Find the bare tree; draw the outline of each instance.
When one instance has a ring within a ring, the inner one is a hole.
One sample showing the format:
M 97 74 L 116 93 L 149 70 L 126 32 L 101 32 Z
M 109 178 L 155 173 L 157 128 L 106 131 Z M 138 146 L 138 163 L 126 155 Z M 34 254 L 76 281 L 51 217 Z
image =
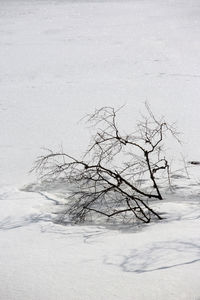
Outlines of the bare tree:
M 157 120 L 146 103 L 147 113 L 137 125 L 136 131 L 129 135 L 121 133 L 117 121 L 117 117 L 118 111 L 111 107 L 104 107 L 95 111 L 94 114 L 87 116 L 87 121 L 96 129 L 96 133 L 92 137 L 88 149 L 82 158 L 78 159 L 61 151 L 56 153 L 49 150 L 48 154 L 37 159 L 35 169 L 40 172 L 42 178 L 49 176 L 52 178 L 62 178 L 75 187 L 68 198 L 67 207 L 67 212 L 70 217 L 71 221 L 80 222 L 86 221 L 88 215 L 100 214 L 108 218 L 121 216 L 126 219 L 138 220 L 147 223 L 153 218 L 160 220 L 162 219 L 158 212 L 155 211 L 149 203 L 155 200 L 162 200 L 162 196 L 158 185 L 157 178 L 162 177 L 161 172 L 165 172 L 169 176 L 169 165 L 164 153 L 163 143 L 167 133 L 171 134 L 176 138 L 177 134 L 173 125 L 169 125 L 163 118 Z M 143 186 L 143 181 L 150 184 Z

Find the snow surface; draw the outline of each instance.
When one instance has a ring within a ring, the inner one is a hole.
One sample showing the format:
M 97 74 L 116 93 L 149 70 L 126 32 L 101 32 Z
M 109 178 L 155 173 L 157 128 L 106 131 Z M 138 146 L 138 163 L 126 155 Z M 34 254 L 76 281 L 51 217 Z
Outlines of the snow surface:
M 162 203 L 156 203 L 156 208 L 166 217 L 162 222 L 131 228 L 116 226 L 93 225 L 77 226 L 57 224 L 58 211 L 64 202 L 62 198 L 63 188 L 56 189 L 46 186 L 30 185 L 35 180 L 34 175 L 27 175 L 37 155 L 41 154 L 41 147 L 57 149 L 61 144 L 67 152 L 77 155 L 84 150 L 89 138 L 89 130 L 77 121 L 85 114 L 105 105 L 118 106 L 125 104 L 121 119 L 123 128 L 131 131 L 138 117 L 138 111 L 143 111 L 145 101 L 148 100 L 154 113 L 164 115 L 171 121 L 176 121 L 179 129 L 183 134 L 183 147 L 177 151 L 182 152 L 186 160 L 199 160 L 200 154 L 199 116 L 200 106 L 200 69 L 200 2 L 196 0 L 142 0 L 118 1 L 0 0 L 0 189 L 0 300 L 98 300 L 102 299 L 145 300 L 183 300 L 200 300 L 200 178 L 200 166 L 194 166 L 189 169 L 190 179 L 186 173 L 173 178 L 174 194 L 164 189 L 165 199 Z M 23 187 L 29 184 L 29 192 Z M 171 143 L 171 152 L 175 151 Z

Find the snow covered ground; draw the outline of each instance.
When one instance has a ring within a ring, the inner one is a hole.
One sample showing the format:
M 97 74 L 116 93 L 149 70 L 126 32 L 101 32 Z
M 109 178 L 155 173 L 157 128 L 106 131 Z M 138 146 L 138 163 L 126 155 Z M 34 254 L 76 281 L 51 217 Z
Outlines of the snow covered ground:
M 200 91 L 200 4 L 198 0 L 133 0 L 127 1 L 1 0 L 0 5 L 0 170 L 0 300 L 91 300 L 95 299 L 154 300 L 200 300 L 200 294 L 200 165 L 190 168 L 190 179 L 186 173 L 173 179 L 175 193 L 171 194 L 165 190 L 165 201 L 157 204 L 157 209 L 167 217 L 162 222 L 134 228 L 99 226 L 63 226 L 55 223 L 57 209 L 62 200 L 55 197 L 56 193 L 48 188 L 39 192 L 33 187 L 31 193 L 20 190 L 35 180 L 34 175 L 27 175 L 37 155 L 41 154 L 41 147 L 58 148 L 61 144 L 66 151 L 77 155 L 84 150 L 90 133 L 82 124 L 77 122 L 83 115 L 105 105 L 117 106 L 126 105 L 123 111 L 122 122 L 125 129 L 132 129 L 138 116 L 138 112 L 143 110 L 144 102 L 148 100 L 154 113 L 164 115 L 171 121 L 177 121 L 178 127 L 183 134 L 183 147 L 177 151 L 183 153 L 187 160 L 200 160 L 200 138 L 199 131 Z

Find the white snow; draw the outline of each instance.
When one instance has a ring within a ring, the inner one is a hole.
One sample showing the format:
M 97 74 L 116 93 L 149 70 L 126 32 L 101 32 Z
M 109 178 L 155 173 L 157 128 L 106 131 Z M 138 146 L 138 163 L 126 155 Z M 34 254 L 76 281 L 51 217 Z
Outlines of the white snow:
M 37 155 L 41 155 L 42 147 L 56 149 L 62 146 L 68 152 L 77 155 L 83 152 L 88 141 L 90 131 L 81 123 L 77 123 L 82 116 L 101 106 L 108 105 L 117 107 L 126 104 L 121 113 L 122 128 L 132 131 L 138 117 L 138 112 L 142 110 L 147 99 L 156 115 L 164 115 L 171 121 L 176 121 L 178 128 L 182 133 L 183 146 L 178 148 L 172 142 L 169 146 L 170 154 L 177 151 L 182 153 L 186 160 L 200 160 L 199 112 L 200 108 L 200 69 L 200 2 L 196 0 L 141 0 L 119 1 L 15 0 L 0 0 L 0 225 L 0 300 L 106 300 L 122 299 L 127 300 L 200 300 L 200 165 L 189 168 L 190 178 L 185 174 L 173 178 L 174 194 L 164 189 L 165 200 L 156 204 L 157 209 L 166 217 L 162 222 L 133 227 L 94 225 L 64 226 L 56 223 L 58 211 L 64 202 L 60 187 L 58 191 L 46 185 L 40 193 L 33 184 L 30 192 L 21 191 L 23 187 L 35 181 L 34 176 L 28 174 Z

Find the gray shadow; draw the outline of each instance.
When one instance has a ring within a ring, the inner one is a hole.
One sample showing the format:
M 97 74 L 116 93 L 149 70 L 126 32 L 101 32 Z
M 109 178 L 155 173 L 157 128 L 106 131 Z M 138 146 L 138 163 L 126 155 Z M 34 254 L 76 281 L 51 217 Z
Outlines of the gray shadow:
M 107 265 L 117 266 L 121 268 L 123 272 L 143 273 L 156 271 L 161 270 L 169 269 L 181 266 L 195 263 L 200 262 L 200 243 L 198 244 L 193 242 L 175 241 L 159 242 L 155 243 L 149 247 L 148 246 L 143 249 L 132 249 L 128 255 L 120 255 L 112 258 L 110 257 L 105 257 L 103 262 Z
M 30 215 L 17 218 L 10 217 L 10 216 L 0 220 L 0 230 L 10 230 L 14 229 L 19 228 L 30 225 L 34 223 L 37 223 L 41 221 L 46 222 L 52 222 L 52 215 L 48 214 L 32 214 Z

